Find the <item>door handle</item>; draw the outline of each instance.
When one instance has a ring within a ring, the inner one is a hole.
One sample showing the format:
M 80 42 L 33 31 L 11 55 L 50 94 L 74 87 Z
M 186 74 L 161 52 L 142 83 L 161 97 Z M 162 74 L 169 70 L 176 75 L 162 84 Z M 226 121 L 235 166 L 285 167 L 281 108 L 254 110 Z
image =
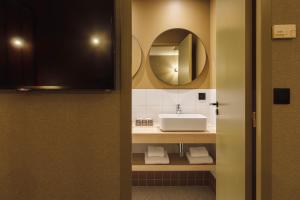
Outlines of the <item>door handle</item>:
M 219 107 L 219 103 L 217 102 L 215 103 L 210 103 L 211 106 L 216 106 L 218 108 Z
M 217 103 L 210 103 L 211 106 L 216 106 L 216 115 L 219 115 L 219 104 L 220 106 L 219 102 L 215 102 Z

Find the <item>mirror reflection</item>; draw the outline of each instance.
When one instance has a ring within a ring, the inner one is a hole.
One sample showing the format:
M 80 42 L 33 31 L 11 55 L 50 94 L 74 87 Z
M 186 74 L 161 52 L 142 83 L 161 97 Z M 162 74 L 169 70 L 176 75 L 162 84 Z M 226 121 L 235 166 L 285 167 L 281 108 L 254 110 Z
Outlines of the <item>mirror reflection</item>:
M 137 37 L 132 36 L 132 77 L 134 77 L 139 70 L 141 66 L 142 62 L 142 53 L 143 55 L 141 47 L 137 39 L 135 38 Z
M 204 46 L 200 38 L 193 33 L 187 30 L 183 29 L 171 29 L 159 35 L 154 41 L 150 50 L 149 55 L 149 60 L 151 68 L 154 73 L 159 79 L 168 84 L 173 85 L 184 85 L 189 83 L 196 79 L 202 72 L 205 66 L 206 62 L 206 51 Z

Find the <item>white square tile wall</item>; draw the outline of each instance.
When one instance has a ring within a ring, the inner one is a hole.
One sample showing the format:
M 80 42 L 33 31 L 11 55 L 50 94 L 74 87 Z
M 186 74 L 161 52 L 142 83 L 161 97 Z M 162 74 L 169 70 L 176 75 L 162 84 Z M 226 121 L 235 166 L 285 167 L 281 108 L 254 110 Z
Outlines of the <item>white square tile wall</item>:
M 197 113 L 202 114 L 208 117 L 208 126 L 215 126 L 216 120 L 215 107 L 208 104 L 216 102 L 216 89 L 171 89 L 173 90 L 165 89 L 132 89 L 132 121 L 134 122 L 136 118 L 142 118 L 149 117 L 153 118 L 154 122 L 158 124 L 158 114 L 163 113 L 176 113 L 176 104 L 181 104 L 183 113 Z M 206 93 L 206 100 L 198 100 L 198 93 Z

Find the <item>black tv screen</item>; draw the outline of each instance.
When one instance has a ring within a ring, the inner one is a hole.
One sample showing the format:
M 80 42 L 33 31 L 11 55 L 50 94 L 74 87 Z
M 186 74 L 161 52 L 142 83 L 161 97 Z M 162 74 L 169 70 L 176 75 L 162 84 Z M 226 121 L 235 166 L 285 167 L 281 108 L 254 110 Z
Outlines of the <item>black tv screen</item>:
M 102 90 L 115 88 L 115 45 L 114 0 L 56 0 L 0 0 L 0 89 L 16 89 L 20 88 L 27 89 L 98 89 Z

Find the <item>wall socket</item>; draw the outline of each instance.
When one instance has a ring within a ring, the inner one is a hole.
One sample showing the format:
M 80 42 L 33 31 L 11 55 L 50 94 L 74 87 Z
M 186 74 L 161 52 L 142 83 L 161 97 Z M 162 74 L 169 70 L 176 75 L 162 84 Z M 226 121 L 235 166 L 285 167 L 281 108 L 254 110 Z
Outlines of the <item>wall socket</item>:
M 274 101 L 273 103 L 278 105 L 279 104 L 283 105 L 290 104 L 290 88 L 274 88 L 273 91 L 274 98 L 273 101 Z
M 199 93 L 198 95 L 198 99 L 201 100 L 206 100 L 206 93 Z

